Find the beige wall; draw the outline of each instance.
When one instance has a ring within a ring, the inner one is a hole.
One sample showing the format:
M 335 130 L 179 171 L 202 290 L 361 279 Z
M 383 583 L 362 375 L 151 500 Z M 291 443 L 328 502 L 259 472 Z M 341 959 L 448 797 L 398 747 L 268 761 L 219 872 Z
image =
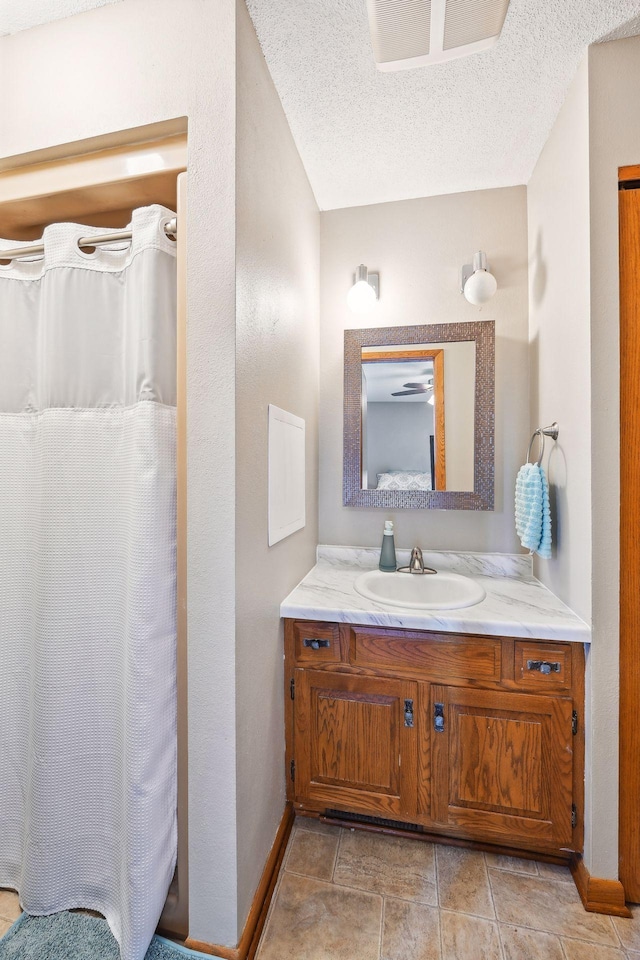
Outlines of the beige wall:
M 238 882 L 239 924 L 245 919 L 285 805 L 283 686 L 283 652 L 279 603 L 314 564 L 317 539 L 318 407 L 319 213 L 243 0 L 238 0 L 237 125 L 237 277 L 236 500 L 237 634 L 236 638 Z M 267 546 L 267 406 L 272 402 L 306 420 L 306 527 L 272 547 Z
M 618 244 L 618 166 L 640 163 L 640 101 L 630 93 L 640 86 L 640 37 L 590 47 L 589 56 L 591 275 L 591 414 L 593 563 L 592 567 L 594 632 L 591 659 L 591 717 L 593 733 L 591 782 L 589 786 L 594 813 L 592 858 L 595 865 L 603 864 L 613 876 L 617 868 L 617 778 L 619 586 L 619 273 Z
M 549 475 L 554 547 L 551 561 L 535 560 L 535 571 L 542 581 L 590 624 L 592 619 L 591 434 L 591 313 L 590 264 L 591 238 L 589 189 L 589 70 L 587 56 L 578 71 L 528 185 L 528 211 L 530 262 L 530 302 L 531 428 L 558 420 L 560 436 L 545 464 Z M 598 680 L 592 676 L 595 656 L 587 657 L 585 820 L 585 861 L 595 876 L 616 877 L 617 809 L 617 750 L 615 737 L 607 736 L 602 773 L 595 765 L 593 728 L 594 712 L 598 712 Z M 600 853 L 594 856 L 594 842 L 599 843 Z
M 528 389 L 527 264 L 526 188 L 513 187 L 329 211 L 321 215 L 320 541 L 326 543 L 377 546 L 381 542 L 383 519 L 395 519 L 397 545 L 407 547 L 418 544 L 427 549 L 515 551 L 519 546 L 514 530 L 513 495 L 516 473 L 525 456 L 529 433 Z M 343 372 L 343 331 L 347 328 L 480 320 L 496 320 L 496 504 L 494 512 L 386 510 L 342 507 Z M 469 305 L 459 292 L 459 270 L 479 248 L 485 250 L 500 287 L 490 303 L 481 308 Z M 345 302 L 355 268 L 361 262 L 380 272 L 381 299 L 374 312 L 362 318 L 350 313 Z
M 472 491 L 474 487 L 474 427 L 475 405 L 475 343 L 467 341 L 437 344 L 444 350 L 444 371 L 445 385 L 444 396 L 445 418 L 445 442 L 446 488 L 453 491 Z
M 375 488 L 378 474 L 393 469 L 417 470 L 430 474 L 431 465 L 428 438 L 434 431 L 433 407 L 423 400 L 422 402 L 368 402 L 363 418 L 363 465 L 367 470 L 368 482 Z
M 552 455 L 544 457 L 551 489 L 554 549 L 551 561 L 536 560 L 536 575 L 589 623 L 591 619 L 591 531 L 589 522 L 591 497 L 590 397 L 591 385 L 590 364 L 591 348 L 589 324 L 590 309 L 589 262 L 590 257 L 588 71 L 586 57 L 573 83 L 529 183 L 527 191 L 530 269 L 529 276 L 530 383 L 531 389 L 531 429 L 557 421 L 561 430 L 556 444 L 546 441 Z
M 557 548 L 552 562 L 537 564 L 540 577 L 587 620 L 592 619 L 593 635 L 587 666 L 586 822 L 585 861 L 595 876 L 617 877 L 619 635 L 619 363 L 618 166 L 640 162 L 640 103 L 628 93 L 640 83 L 640 38 L 633 38 L 592 46 L 575 79 L 528 187 L 531 253 L 532 419 L 558 419 L 561 429 L 559 451 L 550 464 L 551 479 L 557 486 Z
M 189 117 L 188 306 L 188 515 L 190 879 L 190 934 L 200 940 L 231 944 L 237 942 L 234 606 L 234 432 L 235 298 L 234 294 L 235 6 L 232 0 L 128 0 L 0 40 L 0 88 L 11 93 L 0 100 L 0 158 L 180 116 Z

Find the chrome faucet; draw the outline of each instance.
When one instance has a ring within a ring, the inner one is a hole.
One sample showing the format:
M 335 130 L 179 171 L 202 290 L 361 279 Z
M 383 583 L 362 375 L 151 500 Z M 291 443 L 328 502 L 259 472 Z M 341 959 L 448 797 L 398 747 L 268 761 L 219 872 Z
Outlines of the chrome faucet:
M 435 569 L 429 567 L 425 567 L 422 551 L 420 547 L 417 546 L 412 549 L 409 565 L 398 569 L 398 572 L 402 572 L 420 575 L 438 573 Z

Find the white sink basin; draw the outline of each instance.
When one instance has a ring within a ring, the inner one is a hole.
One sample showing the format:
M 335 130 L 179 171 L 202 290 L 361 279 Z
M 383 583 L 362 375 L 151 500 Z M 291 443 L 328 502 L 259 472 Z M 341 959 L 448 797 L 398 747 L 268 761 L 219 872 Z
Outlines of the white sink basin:
M 378 570 L 373 570 L 360 575 L 354 582 L 355 590 L 362 596 L 382 604 L 412 609 L 456 609 L 474 605 L 482 601 L 486 595 L 485 590 L 475 581 L 458 574 L 446 572 L 431 574 L 386 573 Z

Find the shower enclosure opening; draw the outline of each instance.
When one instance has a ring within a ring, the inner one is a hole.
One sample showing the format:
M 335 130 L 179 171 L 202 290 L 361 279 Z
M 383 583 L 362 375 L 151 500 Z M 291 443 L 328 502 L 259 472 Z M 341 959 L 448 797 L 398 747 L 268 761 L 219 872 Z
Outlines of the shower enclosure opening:
M 0 486 L 4 503 L 0 550 L 0 885 L 17 889 L 26 912 L 38 915 L 76 907 L 96 910 L 107 918 L 125 960 L 142 960 L 161 916 L 163 929 L 187 935 L 186 883 L 177 883 L 174 873 L 178 854 L 179 785 L 177 735 L 176 682 L 187 683 L 176 647 L 176 625 L 186 630 L 184 591 L 184 383 L 184 310 L 176 268 L 176 215 L 175 210 L 158 204 L 134 208 L 127 230 L 105 230 L 109 217 L 48 224 L 36 240 L 0 239 Z

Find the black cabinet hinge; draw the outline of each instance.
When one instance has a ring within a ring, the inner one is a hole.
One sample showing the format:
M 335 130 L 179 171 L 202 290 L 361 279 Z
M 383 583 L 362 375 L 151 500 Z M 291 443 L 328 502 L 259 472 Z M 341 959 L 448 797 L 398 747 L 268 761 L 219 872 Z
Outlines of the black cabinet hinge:
M 295 782 L 295 761 L 293 758 L 290 762 L 290 779 Z
M 290 681 L 290 697 L 292 701 L 295 700 L 295 680 L 293 677 Z
M 578 714 L 576 710 L 572 710 L 572 735 L 576 735 L 578 731 Z
M 571 825 L 574 830 L 577 825 L 577 809 L 575 804 L 572 804 L 571 811 Z

